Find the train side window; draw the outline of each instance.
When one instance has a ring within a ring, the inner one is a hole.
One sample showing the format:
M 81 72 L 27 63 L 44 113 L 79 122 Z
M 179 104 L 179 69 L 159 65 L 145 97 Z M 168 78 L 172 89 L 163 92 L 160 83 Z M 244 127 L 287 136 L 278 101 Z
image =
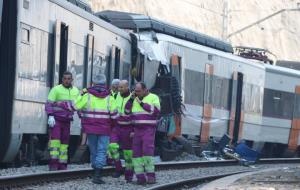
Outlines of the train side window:
M 230 86 L 230 80 L 225 78 L 220 77 L 215 75 L 213 75 L 212 88 L 212 103 L 214 107 L 221 109 L 229 109 L 229 104 L 230 90 L 229 92 Z
M 26 44 L 29 44 L 30 42 L 30 28 L 22 28 L 21 37 L 21 41 Z
M 108 70 L 107 67 L 107 63 L 106 59 L 103 58 L 99 52 L 95 52 L 93 64 L 93 70 L 92 74 L 93 76 L 101 74 L 103 74 L 107 75 Z
M 122 75 L 122 79 L 125 79 L 129 81 L 130 76 L 129 78 L 129 76 L 130 72 L 129 74 L 130 70 L 130 63 L 124 62 L 123 65 Z
M 115 67 L 114 72 L 115 70 L 114 74 L 114 78 L 119 78 L 120 76 L 120 63 L 121 59 L 120 61 L 121 55 L 121 49 L 117 47 L 115 47 Z
M 109 62 L 110 64 L 108 66 L 108 75 L 107 75 L 109 80 L 107 80 L 108 84 L 114 79 L 112 78 L 120 78 L 120 74 L 121 58 L 121 49 L 113 45 L 111 51 L 110 50 Z
M 194 82 L 197 81 L 204 81 L 204 73 L 199 72 L 197 71 L 186 69 L 184 71 L 185 73 L 184 84 L 184 103 L 194 105 L 203 105 L 203 101 L 204 97 L 203 98 L 204 92 L 204 83 L 202 82 Z
M 68 62 L 68 51 L 72 48 L 68 48 L 69 42 L 68 44 L 69 36 L 69 26 L 64 23 L 61 23 L 60 43 L 60 47 L 59 64 L 59 83 L 63 82 L 62 81 L 63 72 L 67 70 Z
M 285 119 L 291 119 L 293 111 L 294 97 L 294 93 L 281 91 L 270 89 L 265 88 L 264 93 L 263 113 L 263 116 Z
M 136 65 L 136 80 L 138 81 L 142 81 L 144 76 L 144 62 L 145 56 L 143 54 L 139 54 L 139 58 Z
M 17 98 L 19 98 L 37 101 L 44 102 L 47 95 L 47 78 L 49 70 L 47 68 L 50 63 L 52 63 L 51 58 L 51 52 L 52 46 L 51 46 L 49 33 L 45 32 L 33 27 L 30 28 L 31 36 L 31 44 L 21 42 L 19 52 L 20 50 L 20 55 L 21 59 L 19 60 L 18 69 L 18 75 L 17 79 L 18 81 L 16 87 L 16 94 Z M 21 28 L 26 28 L 26 26 L 24 27 Z
M 73 82 L 74 86 L 81 88 L 83 87 L 83 82 L 84 64 L 84 57 L 85 47 L 74 43 L 70 43 L 70 48 L 68 48 L 68 52 L 69 58 L 67 68 L 67 70 L 71 72 L 73 76 L 74 81 Z

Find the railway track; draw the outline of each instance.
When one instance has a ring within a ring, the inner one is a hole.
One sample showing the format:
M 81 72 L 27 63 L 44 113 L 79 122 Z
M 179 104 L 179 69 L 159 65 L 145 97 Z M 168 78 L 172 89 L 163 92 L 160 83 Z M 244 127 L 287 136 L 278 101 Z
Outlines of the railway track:
M 146 190 L 169 190 L 182 189 L 182 188 L 186 189 L 188 188 L 197 186 L 202 183 L 206 183 L 210 181 L 216 180 L 220 178 L 226 177 L 232 175 L 248 172 L 249 171 L 241 171 L 239 172 L 233 172 L 217 175 L 210 175 L 203 177 L 198 177 L 187 179 L 182 180 L 164 184 L 158 185 L 145 189 Z
M 57 182 L 73 180 L 78 179 L 85 178 L 92 175 L 93 169 L 78 169 L 63 171 L 41 172 L 43 173 L 28 174 L 9 176 L 0 177 L 0 189 L 7 189 L 43 184 L 53 182 Z M 156 170 L 176 170 L 194 168 L 200 168 L 228 166 L 233 166 L 238 165 L 238 162 L 234 160 L 226 160 L 222 161 L 196 161 L 174 162 L 169 162 L 156 164 Z M 151 187 L 148 189 L 172 189 L 172 187 L 189 186 L 194 184 L 197 185 L 202 182 L 216 179 L 222 177 L 235 174 L 241 172 L 234 172 L 232 173 L 228 173 L 217 175 L 209 175 L 204 177 L 194 178 L 187 179 L 170 183 L 163 184 Z M 300 158 L 291 158 L 289 159 L 261 159 L 257 164 L 283 164 L 300 163 Z M 103 171 L 103 175 L 107 176 L 111 175 L 114 170 L 112 167 L 105 167 Z

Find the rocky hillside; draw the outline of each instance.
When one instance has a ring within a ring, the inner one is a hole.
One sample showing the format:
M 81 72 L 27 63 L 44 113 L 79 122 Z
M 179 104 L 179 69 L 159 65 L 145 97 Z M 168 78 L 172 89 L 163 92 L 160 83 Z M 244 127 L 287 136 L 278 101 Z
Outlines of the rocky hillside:
M 89 0 L 94 11 L 111 10 L 125 11 L 130 12 L 139 13 L 151 16 L 161 20 L 194 30 L 211 36 L 229 41 L 235 46 L 241 45 L 267 49 L 274 54 L 273 59 L 300 61 L 300 10 L 292 11 L 284 11 L 236 34 L 233 34 L 238 30 L 263 18 L 283 9 L 293 9 L 300 8 L 300 0 L 250 0 L 246 1 L 236 0 L 149 0 Z

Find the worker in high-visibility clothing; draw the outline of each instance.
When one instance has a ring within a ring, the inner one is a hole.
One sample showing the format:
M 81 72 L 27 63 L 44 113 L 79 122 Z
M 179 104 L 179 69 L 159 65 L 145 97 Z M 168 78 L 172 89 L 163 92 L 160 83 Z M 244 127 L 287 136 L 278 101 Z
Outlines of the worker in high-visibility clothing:
M 50 153 L 49 170 L 63 170 L 67 169 L 68 155 L 68 148 L 70 133 L 70 123 L 73 119 L 73 111 L 68 109 L 64 105 L 69 102 L 76 99 L 79 95 L 79 91 L 76 87 L 72 86 L 72 80 L 73 82 L 72 74 L 67 71 L 63 73 L 62 84 L 56 86 L 51 89 L 48 96 L 48 100 L 46 104 L 45 109 L 48 115 L 48 124 L 50 128 L 50 138 L 49 145 Z
M 125 113 L 131 115 L 132 123 L 133 121 L 134 131 L 132 148 L 133 150 L 133 161 L 134 171 L 136 175 L 139 184 L 143 184 L 147 183 L 151 184 L 156 182 L 155 173 L 154 163 L 153 159 L 154 153 L 155 130 L 156 132 L 157 121 L 160 111 L 160 104 L 159 97 L 156 95 L 148 92 L 146 85 L 141 82 L 135 85 L 135 94 L 131 96 L 127 103 L 125 107 Z
M 116 99 L 117 95 L 118 95 L 118 91 L 120 80 L 118 79 L 113 79 L 111 83 L 111 87 L 110 91 L 111 95 L 110 93 L 111 98 Z M 111 154 L 109 150 L 107 153 L 107 164 L 109 165 L 113 165 L 114 163 L 114 159 L 113 159 Z
M 74 110 L 80 110 L 82 127 L 83 132 L 87 134 L 88 144 L 91 156 L 91 164 L 94 169 L 94 176 L 92 180 L 93 183 L 100 184 L 104 183 L 101 177 L 101 173 L 102 169 L 106 164 L 106 157 L 107 149 L 109 142 L 109 138 L 112 126 L 117 115 L 117 109 L 115 105 L 115 100 L 111 98 L 109 90 L 106 87 L 106 79 L 105 75 L 100 74 L 93 77 L 93 86 L 87 89 L 87 93 L 82 96 L 78 98 L 72 106 Z
M 121 165 L 119 149 L 121 147 L 125 161 L 125 179 L 127 182 L 131 182 L 133 178 L 132 152 L 132 142 L 133 128 L 130 116 L 125 114 L 125 106 L 130 97 L 129 85 L 127 80 L 122 80 L 119 84 L 119 93 L 116 98 L 116 105 L 118 109 L 118 115 L 116 120 L 116 124 L 113 128 L 110 137 L 109 152 L 113 159 L 116 170 L 115 174 L 112 176 L 116 178 L 121 176 L 122 170 L 122 165 Z
M 111 83 L 111 89 L 110 93 L 111 91 L 111 95 L 115 100 L 118 94 L 119 85 L 120 81 L 119 79 L 113 79 Z

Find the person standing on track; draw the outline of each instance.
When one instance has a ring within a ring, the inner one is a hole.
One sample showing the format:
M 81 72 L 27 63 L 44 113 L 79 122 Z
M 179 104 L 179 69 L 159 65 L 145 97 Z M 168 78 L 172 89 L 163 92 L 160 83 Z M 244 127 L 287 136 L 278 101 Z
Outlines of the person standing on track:
M 147 183 L 151 184 L 156 182 L 155 173 L 154 160 L 153 162 L 155 134 L 157 123 L 157 119 L 159 115 L 160 111 L 160 102 L 158 96 L 149 92 L 145 84 L 140 82 L 135 85 L 135 94 L 132 95 L 128 101 L 125 107 L 125 113 L 131 115 L 132 120 L 134 128 L 133 142 L 132 146 L 133 150 L 133 161 L 134 171 L 136 175 L 139 184 L 144 185 L 147 181 Z M 145 179 L 147 175 L 147 180 Z
M 110 94 L 111 98 L 115 100 L 118 94 L 118 89 L 120 81 L 119 79 L 113 79 L 111 83 L 111 87 Z M 114 163 L 114 161 L 111 154 L 110 155 L 110 151 L 108 151 L 107 154 L 107 164 L 109 165 L 113 165 Z
M 118 79 L 113 79 L 111 85 L 111 95 L 115 100 L 117 96 L 118 95 L 118 91 L 120 80 Z
M 130 116 L 125 114 L 125 106 L 130 97 L 129 85 L 127 80 L 121 80 L 119 86 L 119 93 L 116 98 L 116 104 L 118 111 L 118 115 L 116 121 L 116 125 L 113 127 L 110 138 L 109 152 L 113 159 L 116 170 L 115 174 L 112 176 L 116 178 L 121 176 L 122 171 L 122 167 L 120 159 L 119 147 L 123 150 L 123 153 L 125 161 L 125 179 L 127 182 L 131 182 L 133 178 L 132 152 L 132 142 L 133 128 L 132 123 L 130 119 Z
M 48 100 L 46 104 L 45 109 L 48 115 L 48 124 L 50 128 L 50 135 L 49 133 L 50 139 L 49 144 L 50 154 L 49 169 L 50 171 L 59 170 L 63 170 L 67 169 L 68 155 L 68 151 L 70 132 L 70 124 L 73 119 L 74 112 L 64 106 L 64 105 L 69 103 L 75 100 L 79 95 L 79 91 L 76 87 L 72 86 L 73 77 L 72 79 L 72 73 L 67 71 L 63 73 L 62 84 L 56 86 L 51 89 L 48 96 Z
M 87 134 L 88 144 L 91 156 L 91 162 L 93 169 L 94 167 L 95 173 L 92 182 L 98 184 L 103 184 L 104 182 L 101 178 L 102 169 L 106 164 L 106 157 L 107 149 L 109 142 L 109 138 L 111 131 L 111 127 L 114 125 L 113 122 L 117 115 L 117 109 L 115 105 L 115 100 L 110 96 L 110 92 L 106 87 L 106 79 L 105 75 L 98 75 L 93 78 L 93 86 L 87 89 L 86 93 L 75 101 L 74 107 L 72 106 L 74 110 L 80 110 L 81 114 L 81 120 L 83 132 Z

